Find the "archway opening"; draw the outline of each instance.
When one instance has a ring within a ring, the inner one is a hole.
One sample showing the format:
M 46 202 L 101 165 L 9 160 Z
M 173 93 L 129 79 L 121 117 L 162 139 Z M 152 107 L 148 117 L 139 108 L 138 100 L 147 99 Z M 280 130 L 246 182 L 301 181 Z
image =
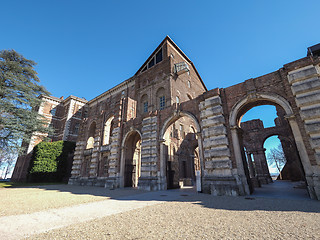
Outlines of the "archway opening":
M 303 169 L 294 143 L 289 137 L 285 136 L 277 135 L 279 136 L 272 136 L 266 139 L 264 143 L 264 147 L 266 150 L 266 156 L 268 164 L 269 170 L 274 181 L 292 181 L 294 182 L 305 181 Z
M 194 188 L 197 181 L 200 181 L 201 171 L 201 163 L 198 142 L 198 137 L 195 129 L 199 129 L 198 123 L 189 116 L 186 115 L 173 118 L 171 120 L 167 125 L 163 134 L 164 144 L 164 165 L 167 182 L 167 189 L 180 188 Z
M 286 114 L 283 108 L 276 104 L 264 101 L 255 104 L 251 102 L 240 111 L 238 116 L 240 129 L 239 133 L 239 137 L 242 154 L 245 158 L 244 164 L 245 170 L 251 193 L 267 194 L 267 191 L 270 195 L 287 194 L 298 194 L 307 196 L 304 172 L 291 128 L 285 116 Z M 303 192 L 294 191 L 295 188 L 304 189 Z
M 139 178 L 141 174 L 141 138 L 140 134 L 136 131 L 132 131 L 127 137 L 124 144 L 124 163 L 123 169 L 124 167 L 123 179 L 124 187 L 137 187 L 138 185 Z

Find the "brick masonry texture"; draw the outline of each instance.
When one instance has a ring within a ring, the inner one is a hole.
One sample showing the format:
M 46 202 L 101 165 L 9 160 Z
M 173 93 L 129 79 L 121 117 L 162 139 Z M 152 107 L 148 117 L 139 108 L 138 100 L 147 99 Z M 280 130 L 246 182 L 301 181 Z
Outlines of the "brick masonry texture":
M 44 115 L 56 130 L 52 140 L 68 140 L 77 142 L 69 184 L 90 185 L 112 188 L 130 186 L 148 190 L 157 190 L 195 184 L 201 179 L 201 191 L 216 195 L 246 195 L 253 191 L 253 183 L 245 159 L 244 144 L 250 143 L 250 136 L 244 134 L 240 124 L 241 117 L 251 108 L 261 105 L 274 105 L 282 114 L 283 128 L 268 129 L 274 134 L 283 134 L 284 129 L 290 131 L 290 141 L 293 141 L 297 149 L 297 159 L 300 159 L 309 193 L 311 198 L 320 200 L 320 58 L 316 56 L 309 56 L 287 64 L 278 70 L 256 78 L 249 79 L 241 83 L 222 89 L 207 90 L 193 63 L 170 38 L 166 37 L 140 68 L 135 75 L 109 90 L 89 101 L 71 96 L 65 100 L 53 97 L 43 96 L 44 104 L 38 111 Z M 21 180 L 25 177 L 28 156 L 24 156 L 18 161 L 14 174 L 14 179 Z M 26 154 L 30 154 L 34 145 L 38 142 L 36 135 Z M 54 116 L 51 109 L 56 109 Z

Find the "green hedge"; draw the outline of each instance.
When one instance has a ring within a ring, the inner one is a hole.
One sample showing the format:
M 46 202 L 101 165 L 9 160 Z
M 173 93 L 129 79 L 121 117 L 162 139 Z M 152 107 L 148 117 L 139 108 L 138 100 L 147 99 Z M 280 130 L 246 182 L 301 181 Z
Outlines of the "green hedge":
M 58 141 L 54 142 L 42 142 L 35 146 L 33 152 L 32 158 L 30 162 L 28 174 L 28 182 L 57 182 L 66 181 L 70 174 L 72 162 L 71 155 L 73 154 L 75 147 L 75 143 L 67 141 Z

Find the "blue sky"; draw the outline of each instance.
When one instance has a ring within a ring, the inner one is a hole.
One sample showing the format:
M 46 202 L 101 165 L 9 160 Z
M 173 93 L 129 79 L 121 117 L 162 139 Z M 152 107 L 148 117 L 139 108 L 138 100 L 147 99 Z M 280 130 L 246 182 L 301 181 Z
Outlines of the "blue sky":
M 36 69 L 43 85 L 56 97 L 73 95 L 85 98 L 89 100 L 132 76 L 140 67 L 165 36 L 169 35 L 194 63 L 208 88 L 226 87 L 275 71 L 287 63 L 306 56 L 306 48 L 320 42 L 320 33 L 318 29 L 320 1 L 283 0 L 251 1 L 167 1 L 112 1 L 94 0 L 90 1 L 72 0 L 61 0 L 49 1 L 37 0 L 24 1 L 13 0 L 9 1 L 1 1 L 1 12 L 0 49 L 13 49 L 38 63 Z
M 249 78 L 256 77 L 278 69 L 287 63 L 306 56 L 306 47 L 320 43 L 320 34 L 317 27 L 320 5 L 320 1 L 274 1 L 165 1 L 71 1 L 51 1 L 36 0 L 24 1 L 1 1 L 1 28 L 0 49 L 14 49 L 38 63 L 37 69 L 42 84 L 56 97 L 73 95 L 90 99 L 132 76 L 144 62 L 165 36 L 169 35 L 194 63 L 208 88 L 227 87 L 243 81 Z

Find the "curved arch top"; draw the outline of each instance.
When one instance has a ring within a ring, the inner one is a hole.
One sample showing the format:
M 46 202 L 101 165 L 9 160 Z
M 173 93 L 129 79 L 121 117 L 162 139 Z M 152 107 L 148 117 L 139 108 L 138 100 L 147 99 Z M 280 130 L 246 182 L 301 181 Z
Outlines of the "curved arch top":
M 292 115 L 293 113 L 292 109 L 289 103 L 286 99 L 279 95 L 274 93 L 253 93 L 255 94 L 250 94 L 238 101 L 232 108 L 230 114 L 229 122 L 230 126 L 238 126 L 239 128 L 239 117 L 238 115 L 242 108 L 251 103 L 262 101 L 266 101 L 274 103 L 282 107 L 287 115 Z
M 141 139 L 142 139 L 142 135 L 140 131 L 137 129 L 131 129 L 130 131 L 125 134 L 121 144 L 122 149 L 125 145 L 125 143 L 129 136 L 130 136 L 136 132 L 139 134 L 140 138 Z
M 163 139 L 163 137 L 167 128 L 174 122 L 180 118 L 183 117 L 190 117 L 195 123 L 197 133 L 201 131 L 201 128 L 198 120 L 192 113 L 185 111 L 179 111 L 177 112 L 176 112 L 170 117 L 165 121 L 161 129 L 159 138 L 162 139 Z

